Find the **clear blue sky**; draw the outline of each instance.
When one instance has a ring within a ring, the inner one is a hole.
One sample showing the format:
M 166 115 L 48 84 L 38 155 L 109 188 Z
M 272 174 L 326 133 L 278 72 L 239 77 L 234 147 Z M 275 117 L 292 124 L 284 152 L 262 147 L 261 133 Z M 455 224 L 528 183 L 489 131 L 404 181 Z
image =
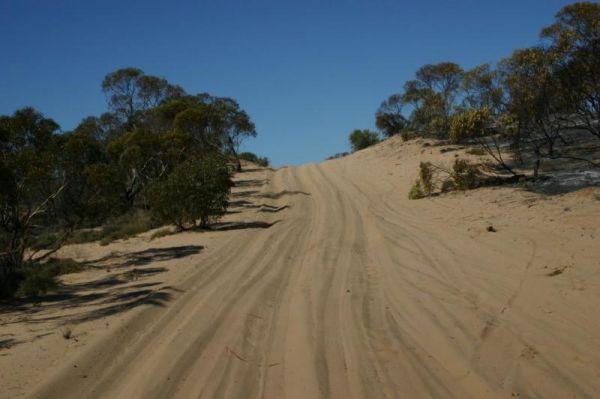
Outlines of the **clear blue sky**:
M 73 128 L 84 116 L 101 114 L 107 107 L 99 85 L 105 74 L 120 67 L 133 66 L 181 85 L 190 93 L 206 91 L 215 95 L 234 97 L 251 114 L 260 135 L 244 148 L 268 156 L 276 166 L 318 161 L 333 153 L 347 150 L 347 135 L 353 128 L 374 128 L 374 112 L 383 99 L 401 88 L 420 65 L 446 60 L 455 61 L 466 67 L 499 59 L 516 48 L 534 44 L 541 27 L 550 23 L 555 13 L 570 0 L 488 0 L 320 1 L 216 1 L 0 0 L 0 114 L 8 114 L 21 107 L 31 105 L 53 118 L 66 130 Z

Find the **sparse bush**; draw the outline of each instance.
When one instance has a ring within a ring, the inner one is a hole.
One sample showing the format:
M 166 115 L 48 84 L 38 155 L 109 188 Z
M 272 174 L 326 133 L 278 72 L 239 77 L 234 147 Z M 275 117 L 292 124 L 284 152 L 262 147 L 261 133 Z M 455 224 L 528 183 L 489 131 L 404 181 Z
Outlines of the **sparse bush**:
M 251 152 L 243 152 L 239 154 L 239 158 L 256 164 L 263 167 L 268 167 L 270 163 L 269 159 L 266 157 L 261 157 Z
M 454 187 L 459 190 L 467 190 L 475 188 L 478 186 L 480 173 L 479 168 L 475 165 L 471 164 L 467 161 L 459 158 L 455 160 L 452 169 L 451 178 L 453 182 Z
M 341 158 L 346 156 L 350 154 L 347 152 L 340 152 L 342 153 L 337 153 L 333 155 L 326 158 L 326 160 L 329 160 Z
M 371 131 L 367 129 L 356 129 L 350 134 L 349 139 L 351 147 L 353 152 L 358 151 L 378 143 L 380 140 L 379 133 Z
M 421 162 L 419 166 L 419 176 L 411 188 L 409 192 L 409 199 L 418 199 L 423 198 L 432 194 L 436 187 L 435 180 L 436 174 L 436 170 L 431 162 Z
M 400 133 L 400 135 L 403 141 L 408 141 L 414 139 L 419 136 L 415 133 L 415 132 L 409 129 L 403 129 Z
M 420 162 L 419 180 L 420 186 L 425 195 L 430 195 L 433 191 L 435 187 L 434 182 L 434 171 L 431 162 Z
M 441 192 L 447 192 L 453 190 L 466 190 L 475 188 L 479 186 L 481 172 L 478 166 L 469 163 L 465 160 L 459 158 L 455 160 L 451 170 L 433 164 L 429 162 L 421 162 L 419 166 L 419 176 L 409 191 L 409 199 L 417 199 L 432 195 L 438 187 Z M 438 177 L 440 172 L 445 174 L 448 177 L 440 182 Z
M 421 186 L 420 180 L 416 180 L 412 187 L 411 188 L 408 195 L 408 198 L 412 200 L 421 199 L 425 197 L 425 195 Z
M 89 237 L 95 240 L 100 239 L 101 245 L 107 245 L 113 241 L 120 239 L 125 239 L 142 233 L 152 229 L 158 227 L 158 222 L 152 218 L 152 216 L 148 211 L 140 210 L 138 209 L 123 215 L 111 218 L 102 227 L 98 236 L 91 234 Z
M 485 107 L 481 109 L 470 109 L 457 113 L 451 117 L 450 128 L 450 133 L 449 137 L 452 143 L 458 143 L 470 139 L 486 135 L 489 130 L 489 125 L 491 122 L 491 113 L 489 109 Z
M 0 285 L 0 297 L 7 298 L 14 296 L 16 294 L 26 297 L 34 297 L 44 294 L 58 286 L 56 279 L 60 275 L 77 272 L 83 270 L 83 265 L 71 259 L 64 259 L 52 258 L 43 263 L 32 261 L 25 263 L 21 269 L 13 275 L 13 280 L 7 285 Z
M 18 289 L 19 294 L 26 297 L 34 297 L 46 293 L 50 290 L 56 288 L 57 285 L 55 277 L 56 277 L 49 269 L 42 267 L 37 267 L 41 265 L 26 265 L 24 268 L 23 277 Z

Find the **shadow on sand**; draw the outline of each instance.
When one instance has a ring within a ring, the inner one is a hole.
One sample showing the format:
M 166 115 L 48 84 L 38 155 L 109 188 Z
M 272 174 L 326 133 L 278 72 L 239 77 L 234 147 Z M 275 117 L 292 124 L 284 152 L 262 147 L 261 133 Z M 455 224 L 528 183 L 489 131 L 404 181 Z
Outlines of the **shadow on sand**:
M 144 267 L 152 263 L 181 258 L 200 253 L 204 247 L 194 245 L 163 248 L 154 248 L 127 254 L 114 254 L 86 263 L 89 268 L 101 269 L 110 274 L 93 280 L 79 283 L 61 285 L 55 292 L 36 298 L 15 300 L 1 305 L 0 314 L 7 315 L 14 314 L 14 319 L 5 323 L 8 324 L 21 322 L 36 323 L 53 321 L 59 324 L 66 324 L 94 320 L 126 311 L 144 305 L 163 306 L 172 299 L 173 293 L 181 291 L 173 287 L 163 285 L 163 281 L 143 282 L 135 282 L 169 271 L 167 267 Z M 15 345 L 19 343 L 4 339 L 1 346 Z

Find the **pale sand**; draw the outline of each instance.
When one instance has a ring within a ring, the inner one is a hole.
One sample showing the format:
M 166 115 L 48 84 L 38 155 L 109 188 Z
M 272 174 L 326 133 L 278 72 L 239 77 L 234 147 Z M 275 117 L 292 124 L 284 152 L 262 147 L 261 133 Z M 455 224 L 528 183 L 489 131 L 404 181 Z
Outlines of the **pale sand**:
M 316 164 L 238 174 L 234 208 L 224 221 L 277 223 L 260 227 L 208 232 L 188 232 L 149 241 L 150 234 L 104 247 L 92 243 L 65 248 L 61 254 L 89 260 L 121 253 L 101 263 L 112 267 L 65 276 L 66 284 L 83 284 L 74 298 L 20 310 L 3 309 L 0 315 L 0 397 L 56 398 L 493 398 L 600 398 L 600 189 L 586 189 L 563 195 L 546 197 L 510 187 L 482 189 L 411 202 L 406 197 L 421 159 L 450 163 L 456 152 L 440 154 L 439 147 L 422 147 L 420 141 L 404 144 L 397 138 L 342 159 Z M 65 340 L 60 332 L 66 322 L 73 327 L 73 338 Z M 491 223 L 498 232 L 485 231 Z

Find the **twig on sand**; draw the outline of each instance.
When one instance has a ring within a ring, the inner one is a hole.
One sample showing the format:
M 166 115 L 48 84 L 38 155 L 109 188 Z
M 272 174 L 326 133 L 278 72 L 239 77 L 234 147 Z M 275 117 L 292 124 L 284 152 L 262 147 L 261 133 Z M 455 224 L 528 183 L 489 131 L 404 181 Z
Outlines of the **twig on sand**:
M 242 357 L 233 350 L 228 346 L 226 346 L 226 349 L 232 354 L 240 360 L 246 362 L 248 361 Z

